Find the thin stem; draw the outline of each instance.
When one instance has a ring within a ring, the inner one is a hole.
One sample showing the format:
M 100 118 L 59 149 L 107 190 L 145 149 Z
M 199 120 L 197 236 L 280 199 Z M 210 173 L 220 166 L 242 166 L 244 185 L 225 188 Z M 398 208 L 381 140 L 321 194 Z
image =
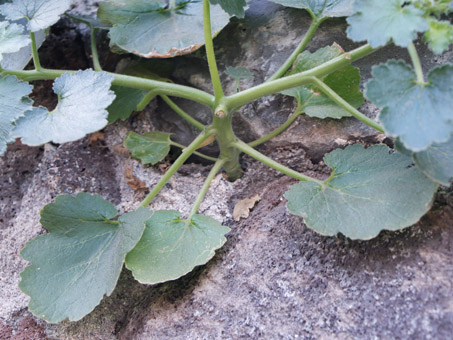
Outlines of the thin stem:
M 150 102 L 153 99 L 158 95 L 158 91 L 156 90 L 152 90 L 150 91 L 149 91 L 137 106 L 136 109 L 137 111 L 141 111 L 145 109 L 146 107 Z
M 35 33 L 34 32 L 30 32 L 31 41 L 32 43 L 31 45 L 32 49 L 32 53 L 34 65 L 36 71 L 40 71 L 43 69 L 40 63 L 37 45 Z
M 321 77 L 325 76 L 359 59 L 376 51 L 368 44 L 363 46 L 352 51 L 339 56 L 310 70 L 282 78 L 265 83 L 224 98 L 223 102 L 228 111 L 234 111 L 243 106 L 257 99 L 271 94 L 280 92 L 288 89 L 307 84 L 312 76 Z
M 215 162 L 218 161 L 218 158 L 212 157 L 204 154 L 197 151 L 194 151 L 193 154 L 205 159 L 211 161 Z M 171 145 L 175 146 L 183 150 L 186 149 L 186 146 L 183 145 L 173 141 L 170 141 Z
M 186 148 L 184 149 L 182 153 L 154 187 L 151 191 L 141 203 L 140 206 L 144 207 L 148 206 L 155 197 L 175 173 L 196 150 L 203 142 L 213 134 L 213 131 L 209 130 L 205 130 Z
M 103 70 L 102 69 L 99 59 L 96 43 L 96 29 L 90 25 L 91 35 L 91 46 L 92 58 L 94 69 L 94 70 L 99 72 Z
M 285 131 L 288 127 L 292 125 L 297 118 L 304 112 L 299 109 L 299 106 L 294 113 L 288 118 L 286 122 L 276 129 L 271 132 L 267 135 L 247 144 L 251 147 L 255 147 L 263 143 L 264 143 L 280 134 Z
M 203 11 L 204 27 L 205 45 L 208 62 L 209 69 L 213 85 L 216 102 L 217 105 L 224 96 L 216 61 L 215 57 L 211 27 L 210 8 L 209 0 L 203 0 Z
M 302 174 L 283 165 L 275 161 L 261 153 L 257 151 L 245 143 L 239 140 L 233 143 L 233 146 L 252 157 L 259 161 L 280 172 L 301 181 L 307 181 L 314 182 L 323 186 L 323 182 L 318 180 Z
M 184 111 L 175 103 L 167 96 L 163 95 L 160 95 L 160 96 L 168 106 L 180 116 L 192 125 L 198 129 L 202 131 L 205 127 L 202 123 L 192 117 Z
M 314 18 L 309 28 L 304 37 L 298 46 L 289 57 L 281 67 L 268 79 L 265 81 L 267 82 L 275 80 L 281 78 L 294 62 L 298 56 L 306 47 L 313 37 L 316 31 L 323 20 L 318 20 Z
M 209 93 L 193 88 L 168 82 L 161 81 L 125 75 L 107 72 L 104 72 L 114 77 L 113 85 L 121 86 L 145 90 L 149 91 L 154 90 L 159 94 L 185 98 L 207 106 L 213 110 L 215 106 L 215 98 Z M 1 75 L 14 75 L 24 81 L 43 80 L 55 79 L 65 73 L 74 73 L 77 71 L 71 70 L 53 70 L 43 69 L 41 70 L 32 70 L 28 71 L 20 70 L 4 70 Z
M 351 105 L 341 97 L 333 90 L 327 85 L 316 77 L 310 77 L 310 82 L 317 87 L 333 101 L 338 105 L 347 111 L 353 116 L 362 122 L 371 127 L 382 133 L 386 133 L 380 124 L 369 118 L 360 112 Z
M 189 221 L 191 220 L 193 216 L 197 213 L 200 206 L 214 178 L 221 169 L 225 163 L 227 161 L 223 159 L 220 160 L 217 160 L 216 162 L 210 171 L 195 201 L 187 219 Z
M 417 77 L 417 83 L 421 85 L 425 85 L 426 84 L 419 56 L 415 47 L 415 46 L 412 41 L 407 48 L 411 58 Z

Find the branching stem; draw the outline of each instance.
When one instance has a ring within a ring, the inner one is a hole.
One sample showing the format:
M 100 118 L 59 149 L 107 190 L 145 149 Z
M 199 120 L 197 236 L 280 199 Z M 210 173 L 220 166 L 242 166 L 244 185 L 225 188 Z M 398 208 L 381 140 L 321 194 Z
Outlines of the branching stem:
M 197 151 L 194 151 L 193 154 L 210 161 L 214 162 L 218 161 L 218 158 L 213 157 L 209 156 L 206 155 Z M 186 146 L 183 145 L 173 141 L 170 141 L 170 144 L 179 148 L 183 150 L 186 149 Z
M 160 96 L 168 106 L 180 116 L 192 125 L 198 129 L 202 131 L 205 127 L 202 123 L 192 117 L 187 113 L 184 111 L 166 95 L 160 95 Z

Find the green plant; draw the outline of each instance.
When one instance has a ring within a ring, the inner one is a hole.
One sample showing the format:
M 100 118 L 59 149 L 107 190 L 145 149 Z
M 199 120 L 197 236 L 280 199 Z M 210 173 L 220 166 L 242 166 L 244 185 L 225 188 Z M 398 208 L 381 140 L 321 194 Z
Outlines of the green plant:
M 151 132 L 141 136 L 131 132 L 125 140 L 126 147 L 144 163 L 155 164 L 164 158 L 171 144 L 182 148 L 181 154 L 135 210 L 119 216 L 114 206 L 99 196 L 80 192 L 76 197 L 63 194 L 41 211 L 41 223 L 49 232 L 30 241 L 21 254 L 32 263 L 23 271 L 20 288 L 31 297 L 29 308 L 37 316 L 51 322 L 79 319 L 94 309 L 104 295 L 112 293 L 124 263 L 138 281 L 150 284 L 176 279 L 207 262 L 224 243 L 228 228 L 211 218 L 196 213 L 215 175 L 223 169 L 232 181 L 241 176 L 239 156 L 244 153 L 299 181 L 285 195 L 290 213 L 303 216 L 307 226 L 324 235 L 343 234 L 354 239 L 370 239 L 383 230 L 398 230 L 414 224 L 428 211 L 439 184 L 448 185 L 453 175 L 453 66 L 448 64 L 432 69 L 425 79 L 413 41 L 421 32 L 435 54 L 444 52 L 452 42 L 452 27 L 445 15 L 453 10 L 451 1 L 361 0 L 318 0 L 270 0 L 280 4 L 307 10 L 314 20 L 300 44 L 280 69 L 263 84 L 226 96 L 223 91 L 215 58 L 212 33 L 224 27 L 232 14 L 243 19 L 246 0 L 172 0 L 136 1 L 112 0 L 101 2 L 97 19 L 72 17 L 91 26 L 94 70 L 74 71 L 51 70 L 41 67 L 36 36 L 53 24 L 71 5 L 71 0 L 14 0 L 1 5 L 0 12 L 9 20 L 23 20 L 17 23 L 5 21 L 0 23 L 0 58 L 23 54 L 20 49 L 30 46 L 35 69 L 23 71 L 24 63 L 10 67 L 14 62 L 2 63 L 0 83 L 0 151 L 5 152 L 6 144 L 19 137 L 27 145 L 69 142 L 101 129 L 118 119 L 126 119 L 133 110 L 142 110 L 157 94 L 179 115 L 201 131 L 198 137 L 187 147 L 172 142 L 168 133 Z M 393 153 L 385 144 L 366 148 L 354 145 L 326 154 L 325 162 L 332 170 L 331 176 L 322 182 L 281 165 L 253 148 L 285 131 L 301 114 L 319 118 L 339 118 L 351 116 L 394 139 L 398 152 Z M 204 44 L 213 86 L 214 95 L 190 87 L 179 85 L 145 72 L 147 78 L 135 76 L 132 69 L 126 75 L 103 72 L 96 52 L 95 31 L 108 28 L 112 47 L 144 57 L 168 57 L 188 53 Z M 235 111 L 254 100 L 273 93 L 282 93 L 297 99 L 297 109 L 282 126 L 263 138 L 247 144 L 233 135 L 232 124 Z M 150 211 L 147 207 L 183 163 L 194 153 L 215 162 L 188 216 L 182 217 L 175 211 Z M 360 72 L 350 64 L 391 42 L 408 49 L 413 65 L 393 60 L 373 68 L 373 77 L 366 86 L 366 97 L 382 109 L 379 124 L 356 110 L 365 100 L 359 88 Z M 335 44 L 311 53 L 304 51 L 319 26 L 330 17 L 346 17 L 349 24 L 348 35 L 354 41 L 369 41 L 365 45 L 348 52 Z M 57 107 L 51 112 L 42 107 L 34 107 L 29 95 L 32 89 L 27 81 L 55 79 L 54 90 L 59 99 Z M 207 106 L 212 110 L 212 123 L 205 127 L 171 101 L 171 96 L 189 99 Z M 220 149 L 218 157 L 214 158 L 198 153 L 199 147 L 215 139 Z M 237 79 L 251 76 L 246 69 L 230 68 L 227 73 Z M 175 32 L 184 26 L 191 34 Z M 211 16 L 215 17 L 215 24 L 211 25 Z

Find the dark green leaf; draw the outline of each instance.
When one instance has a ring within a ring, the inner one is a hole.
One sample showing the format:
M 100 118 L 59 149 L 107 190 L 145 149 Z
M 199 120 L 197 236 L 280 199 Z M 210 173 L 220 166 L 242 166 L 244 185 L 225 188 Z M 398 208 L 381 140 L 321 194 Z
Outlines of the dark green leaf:
M 382 123 L 387 134 L 393 137 L 399 137 L 406 148 L 416 152 L 424 150 L 434 143 L 444 143 L 449 139 L 453 129 L 453 65 L 445 65 L 432 69 L 428 75 L 428 85 L 417 84 L 416 75 L 412 68 L 403 62 L 391 60 L 385 64 L 373 67 L 372 74 L 374 78 L 366 86 L 366 96 L 375 104 L 383 108 L 379 118 Z
M 16 138 L 20 137 L 23 143 L 31 146 L 40 145 L 48 142 L 63 143 L 83 138 L 86 134 L 97 131 L 106 126 L 108 113 L 106 109 L 112 102 L 115 97 L 110 89 L 113 76 L 103 73 L 95 72 L 91 70 L 76 71 L 76 74 L 65 73 L 54 82 L 54 92 L 59 96 L 59 102 L 55 110 L 50 112 L 45 108 L 41 107 L 35 108 L 27 113 L 17 121 L 13 134 Z
M 280 4 L 284 6 L 309 10 L 315 16 L 319 18 L 330 17 L 343 17 L 352 15 L 354 12 L 353 8 L 353 4 L 354 0 L 269 0 L 271 1 Z
M 22 48 L 30 44 L 31 42 L 30 38 L 24 34 L 24 26 L 13 23 L 5 22 L 0 22 L 0 61 L 2 61 L 4 53 L 5 54 L 17 52 Z
M 324 235 L 333 235 L 340 233 L 353 239 L 369 239 L 375 237 L 382 230 L 398 230 L 412 225 L 418 221 L 430 208 L 437 186 L 415 167 L 411 167 L 412 160 L 406 156 L 396 153 L 390 155 L 388 146 L 382 145 L 373 146 L 366 149 L 357 144 L 342 150 L 336 150 L 325 156 L 324 160 L 327 165 L 333 169 L 333 175 L 322 185 L 311 182 L 302 182 L 291 187 L 284 197 L 288 200 L 287 208 L 291 213 L 304 217 L 305 224 L 310 228 Z
M 157 57 L 172 57 L 193 52 L 204 44 L 203 15 L 202 2 L 193 0 L 187 1 L 178 1 L 180 8 L 176 10 L 162 10 L 166 5 L 166 1 L 147 1 L 143 0 L 130 2 L 122 0 L 112 0 L 100 3 L 98 15 L 103 22 L 114 25 L 109 32 L 111 43 L 126 51 L 148 58 Z M 212 30 L 214 33 L 222 29 L 229 21 L 229 15 L 223 11 L 220 6 L 216 5 L 211 7 Z
M 149 132 L 142 135 L 132 132 L 128 134 L 124 142 L 125 146 L 131 153 L 134 158 L 138 158 L 144 164 L 156 164 L 164 159 L 169 152 L 171 143 L 169 133 L 159 132 Z
M 441 54 L 446 51 L 453 42 L 453 25 L 448 21 L 429 20 L 429 28 L 424 37 L 427 42 L 429 47 L 433 52 L 437 54 Z
M 197 266 L 207 263 L 215 255 L 215 250 L 221 247 L 226 241 L 224 236 L 229 230 L 214 219 L 200 214 L 194 215 L 191 221 L 181 220 L 179 212 L 170 210 L 168 211 L 156 211 L 146 224 L 145 232 L 136 247 L 126 257 L 126 267 L 130 269 L 137 280 L 143 283 L 153 284 L 176 279 L 190 272 Z
M 235 16 L 239 18 L 244 18 L 245 16 L 245 8 L 247 5 L 246 0 L 209 0 L 211 4 L 215 4 L 213 5 L 219 4 L 225 12 L 232 16 Z
M 123 215 L 116 221 L 112 220 L 117 214 L 115 207 L 100 196 L 80 193 L 75 198 L 69 195 L 58 196 L 54 203 L 48 205 L 41 211 L 41 223 L 49 232 L 28 242 L 22 253 L 24 259 L 33 262 L 21 274 L 22 279 L 19 286 L 30 297 L 29 310 L 38 317 L 53 323 L 59 322 L 67 318 L 72 321 L 78 320 L 93 310 L 99 303 L 105 294 L 110 296 L 115 286 L 122 268 L 126 254 L 137 244 L 144 230 L 145 222 L 152 214 L 149 209 L 143 208 Z
M 14 76 L 9 76 L 5 77 L 0 77 L 0 156 L 6 151 L 6 144 L 15 140 L 11 135 L 11 133 L 14 127 L 14 122 L 26 112 L 31 109 L 33 102 L 27 97 L 32 91 L 32 86 L 25 82 L 19 80 Z
M 320 118 L 332 118 L 339 119 L 343 117 L 350 116 L 348 112 L 333 102 L 315 86 L 302 86 L 282 92 L 283 94 L 295 97 L 298 102 L 300 109 L 310 116 Z M 332 73 L 322 80 L 341 97 L 355 107 L 358 107 L 363 104 L 364 100 L 363 96 L 360 90 L 360 72 L 358 68 L 349 65 L 341 69 Z M 306 51 L 299 55 L 290 73 L 290 75 L 306 71 L 322 64 L 344 53 L 343 49 L 338 45 L 334 44 L 333 46 L 322 48 L 313 53 Z
M 362 0 L 354 2 L 354 8 L 357 13 L 347 19 L 349 26 L 347 30 L 348 37 L 354 41 L 360 42 L 365 40 L 373 47 L 383 46 L 392 39 L 395 44 L 402 47 L 407 47 L 411 42 L 417 38 L 417 33 L 426 31 L 428 27 L 423 11 L 410 4 L 406 4 L 407 0 Z
M 232 67 L 230 66 L 226 68 L 225 73 L 229 76 L 235 79 L 247 79 L 254 78 L 254 76 L 252 72 L 248 69 L 244 67 Z
M 56 23 L 62 14 L 69 9 L 72 3 L 72 0 L 13 0 L 12 3 L 7 3 L 0 6 L 0 11 L 8 20 L 18 20 L 23 18 L 27 18 L 28 22 L 27 26 L 30 31 L 34 32 L 45 29 Z
M 115 94 L 115 99 L 112 103 L 107 109 L 108 113 L 108 123 L 111 124 L 118 120 L 118 119 L 125 120 L 130 116 L 132 112 L 136 110 L 137 106 L 144 98 L 148 92 L 144 90 L 136 89 L 113 85 L 111 89 Z

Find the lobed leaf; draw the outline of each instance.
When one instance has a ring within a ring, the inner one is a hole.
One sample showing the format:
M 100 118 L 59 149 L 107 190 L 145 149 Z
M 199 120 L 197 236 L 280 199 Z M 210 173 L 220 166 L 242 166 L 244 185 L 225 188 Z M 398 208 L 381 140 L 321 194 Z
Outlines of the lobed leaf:
M 347 34 L 350 39 L 357 42 L 366 40 L 373 47 L 377 47 L 385 45 L 391 40 L 397 45 L 403 47 L 407 47 L 411 42 L 417 38 L 417 33 L 426 31 L 428 27 L 423 11 L 410 4 L 405 0 L 389 0 L 385 1 L 379 0 L 363 0 L 354 2 L 354 8 L 357 13 L 347 19 L 349 26 L 347 30 Z
M 129 132 L 124 142 L 125 147 L 129 150 L 134 158 L 139 158 L 142 164 L 156 164 L 164 159 L 170 151 L 171 142 L 169 133 L 155 131 L 153 132 L 149 132 L 142 135 L 133 132 Z
M 312 182 L 302 182 L 291 187 L 285 194 L 288 210 L 295 215 L 302 216 L 306 225 L 320 234 L 332 236 L 341 233 L 352 239 L 369 239 L 375 237 L 383 230 L 398 230 L 412 225 L 418 221 L 430 208 L 437 186 L 415 167 L 411 167 L 412 160 L 406 156 L 396 153 L 390 155 L 388 146 L 382 145 L 373 146 L 366 149 L 357 144 L 348 147 L 343 150 L 336 150 L 328 154 L 324 158 L 325 163 L 334 170 L 331 176 L 323 185 Z
M 204 44 L 203 13 L 201 1 L 191 0 L 177 0 L 178 10 L 165 10 L 166 1 L 155 1 L 137 0 L 133 1 L 117 0 L 111 0 L 99 4 L 98 16 L 104 23 L 113 25 L 109 32 L 111 44 L 125 51 L 133 53 L 146 58 L 167 58 L 190 53 L 196 50 Z M 229 22 L 229 15 L 223 11 L 219 5 L 211 6 L 212 32 L 218 32 Z
M 25 47 L 31 43 L 30 38 L 24 34 L 24 26 L 13 23 L 5 22 L 0 22 L 0 61 L 2 61 L 4 53 L 5 54 L 17 52 L 22 48 Z
M 211 4 L 216 5 L 220 5 L 224 11 L 228 13 L 229 15 L 238 17 L 239 18 L 244 18 L 245 16 L 245 8 L 247 4 L 246 0 L 209 0 Z
M 12 134 L 11 136 L 15 121 L 27 111 L 31 109 L 33 102 L 28 96 L 32 91 L 32 86 L 26 82 L 21 81 L 14 76 L 8 76 L 6 77 L 0 77 L 0 155 L 3 155 L 6 150 L 7 143 L 14 141 Z
M 375 104 L 383 108 L 379 117 L 387 135 L 399 138 L 404 146 L 414 152 L 425 150 L 433 143 L 444 143 L 449 139 L 453 129 L 453 96 L 453 66 L 447 64 L 433 69 L 428 73 L 428 84 L 417 84 L 416 75 L 412 68 L 402 61 L 391 60 L 385 64 L 373 67 L 372 71 L 373 79 L 366 84 L 366 96 Z
M 224 236 L 229 230 L 214 219 L 200 214 L 194 215 L 190 221 L 181 220 L 179 212 L 171 210 L 155 211 L 151 218 L 147 221 L 145 230 L 141 239 L 135 248 L 126 257 L 126 267 L 131 270 L 135 278 L 142 283 L 154 284 L 176 279 L 190 272 L 197 266 L 207 263 L 215 255 L 215 250 L 221 247 L 226 241 Z
M 75 197 L 64 195 L 57 197 L 54 203 L 49 204 L 41 211 L 41 223 L 49 232 L 28 242 L 21 254 L 25 260 L 33 262 L 21 273 L 20 289 L 30 297 L 29 309 L 36 316 L 52 323 L 57 323 L 67 318 L 72 321 L 78 320 L 93 310 L 105 295 L 111 295 L 122 269 L 126 254 L 136 245 L 142 235 L 146 221 L 152 214 L 149 209 L 141 208 L 121 216 L 117 221 L 113 220 L 117 214 L 115 207 L 98 195 L 80 193 Z
M 344 17 L 352 15 L 354 13 L 353 4 L 354 0 L 269 0 L 287 7 L 305 9 L 309 11 L 316 17 L 320 19 L 328 17 Z
M 21 139 L 24 144 L 34 146 L 43 144 L 48 142 L 61 143 L 73 141 L 81 138 L 88 134 L 99 130 L 106 126 L 108 113 L 106 109 L 113 101 L 114 95 L 110 88 L 113 77 L 105 73 L 97 73 L 92 70 L 76 71 L 76 74 L 65 73 L 54 82 L 53 88 L 59 99 L 57 107 L 51 113 L 45 107 L 39 107 L 25 113 L 25 116 L 19 119 L 13 132 L 13 136 Z
M 441 54 L 446 51 L 453 42 L 453 25 L 449 21 L 429 20 L 429 29 L 425 32 L 424 38 L 428 43 L 429 48 L 436 54 Z
M 282 93 L 296 98 L 300 110 L 305 112 L 309 116 L 323 119 L 328 118 L 341 119 L 339 118 L 350 116 L 350 113 L 336 104 L 327 96 L 314 86 L 307 85 L 298 87 L 284 91 Z M 357 108 L 363 104 L 364 100 L 363 96 L 360 90 L 360 72 L 358 68 L 349 65 L 324 77 L 323 81 L 341 97 L 353 106 Z M 298 56 L 289 75 L 295 74 L 309 70 L 322 64 L 344 53 L 343 49 L 339 45 L 335 45 L 322 48 L 313 53 L 305 51 Z
M 6 3 L 0 6 L 0 11 L 8 20 L 18 20 L 24 18 L 28 20 L 27 26 L 30 31 L 34 32 L 45 29 L 56 23 L 62 14 L 69 9 L 72 3 L 72 0 L 13 0 L 12 3 Z
M 108 123 L 111 124 L 120 119 L 124 121 L 131 115 L 131 113 L 137 109 L 137 105 L 142 101 L 148 92 L 148 91 L 114 85 L 111 88 L 115 95 L 115 99 L 114 100 L 107 109 L 108 113 Z

